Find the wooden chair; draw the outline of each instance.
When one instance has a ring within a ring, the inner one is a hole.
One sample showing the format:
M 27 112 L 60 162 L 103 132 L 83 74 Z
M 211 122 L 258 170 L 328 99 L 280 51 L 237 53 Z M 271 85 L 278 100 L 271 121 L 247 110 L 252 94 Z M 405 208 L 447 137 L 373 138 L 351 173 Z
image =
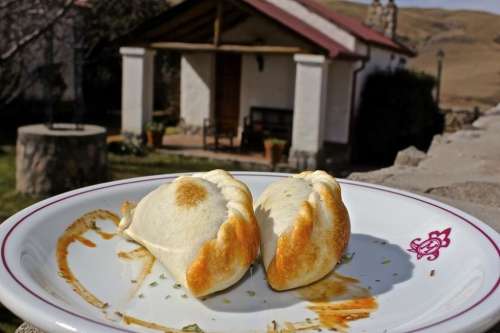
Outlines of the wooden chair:
M 214 120 L 204 119 L 203 128 L 203 147 L 205 150 L 209 149 L 208 141 L 208 137 L 214 137 L 214 149 L 217 150 L 219 149 L 219 138 L 228 138 L 230 141 L 230 148 L 233 149 L 234 147 L 234 139 L 237 135 L 237 131 L 234 127 L 234 124 L 226 122 L 222 119 Z

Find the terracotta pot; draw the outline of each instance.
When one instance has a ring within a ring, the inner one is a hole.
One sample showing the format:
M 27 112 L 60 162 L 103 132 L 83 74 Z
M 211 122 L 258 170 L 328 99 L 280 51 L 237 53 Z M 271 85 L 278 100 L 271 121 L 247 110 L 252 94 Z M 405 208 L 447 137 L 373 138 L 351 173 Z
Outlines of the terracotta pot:
M 274 142 L 270 140 L 266 141 L 264 141 L 265 154 L 265 158 L 274 166 L 278 164 L 281 160 L 284 152 L 285 146 L 285 144 L 279 143 Z
M 281 162 L 285 147 L 285 145 L 283 144 L 274 144 L 273 146 L 272 144 L 271 155 L 271 163 L 274 167 L 275 166 L 280 162 Z
M 147 130 L 146 132 L 147 140 L 147 145 L 150 146 L 154 147 L 156 148 L 161 146 L 162 144 L 163 137 L 163 133 L 164 132 Z
M 266 160 L 271 161 L 272 152 L 273 142 L 271 141 L 264 141 L 264 156 Z

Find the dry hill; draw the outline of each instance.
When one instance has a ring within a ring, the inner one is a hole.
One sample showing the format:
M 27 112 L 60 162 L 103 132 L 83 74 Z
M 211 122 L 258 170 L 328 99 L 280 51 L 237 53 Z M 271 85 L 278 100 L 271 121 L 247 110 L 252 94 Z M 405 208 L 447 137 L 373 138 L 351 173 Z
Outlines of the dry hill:
M 400 8 L 398 34 L 405 39 L 418 50 L 419 56 L 410 61 L 410 68 L 432 74 L 436 74 L 436 54 L 439 49 L 445 50 L 445 59 L 442 90 L 442 106 L 459 107 L 470 107 L 476 105 L 484 108 L 500 103 L 500 16 L 484 12 L 463 10 L 454 11 L 439 9 Z M 366 5 L 336 0 L 322 0 L 337 11 L 363 20 L 367 9 Z

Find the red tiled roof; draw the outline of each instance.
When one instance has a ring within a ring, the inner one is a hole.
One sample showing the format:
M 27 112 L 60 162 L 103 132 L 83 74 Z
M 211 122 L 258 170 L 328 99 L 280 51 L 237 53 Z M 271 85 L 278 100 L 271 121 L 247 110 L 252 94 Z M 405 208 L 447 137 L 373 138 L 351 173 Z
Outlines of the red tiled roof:
M 325 48 L 329 53 L 329 57 L 350 58 L 362 58 L 363 56 L 349 50 L 329 37 L 303 21 L 269 2 L 261 0 L 242 0 L 263 14 L 268 16 L 309 40 L 323 48 Z
M 390 49 L 397 52 L 405 54 L 409 56 L 415 56 L 416 54 L 414 51 L 379 32 L 365 25 L 361 22 L 351 17 L 340 14 L 336 12 L 327 6 L 314 0 L 295 0 L 313 12 L 337 25 L 341 28 L 346 30 L 361 40 L 369 44 L 373 44 Z

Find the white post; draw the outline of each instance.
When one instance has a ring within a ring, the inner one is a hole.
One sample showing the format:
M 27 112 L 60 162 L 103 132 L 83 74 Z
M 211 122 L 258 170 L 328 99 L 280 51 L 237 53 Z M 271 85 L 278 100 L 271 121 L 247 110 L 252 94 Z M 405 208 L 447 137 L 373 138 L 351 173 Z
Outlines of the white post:
M 322 160 L 322 150 L 324 141 L 325 113 L 326 105 L 329 59 L 321 55 L 314 55 L 298 54 L 293 57 L 296 63 L 296 76 L 292 143 L 290 157 L 290 162 L 298 168 L 307 169 L 315 169 Z
M 182 55 L 181 64 L 181 94 L 180 109 L 181 117 L 184 121 L 186 126 L 195 132 L 203 127 L 203 123 L 205 119 L 211 119 L 214 111 L 215 77 L 215 53 L 186 53 Z
M 153 50 L 135 47 L 121 47 L 120 51 L 123 60 L 122 79 L 122 133 L 127 133 L 137 135 L 141 135 L 147 122 L 151 121 L 152 117 L 153 109 L 154 71 L 154 57 L 156 52 Z

